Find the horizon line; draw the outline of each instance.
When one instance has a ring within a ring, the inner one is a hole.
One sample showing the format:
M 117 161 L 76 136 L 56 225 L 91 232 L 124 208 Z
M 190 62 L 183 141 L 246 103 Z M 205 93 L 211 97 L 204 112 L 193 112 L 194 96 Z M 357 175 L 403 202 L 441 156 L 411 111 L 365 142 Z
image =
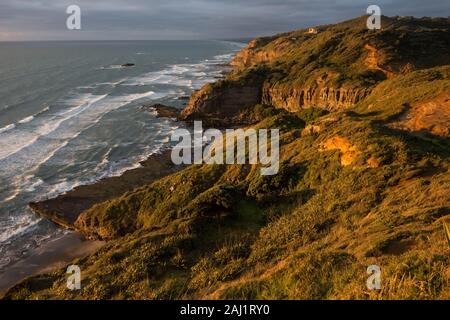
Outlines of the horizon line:
M 52 39 L 46 40 L 48 39 L 32 40 L 0 40 L 0 43 L 15 42 L 17 43 L 22 42 L 96 42 L 119 41 L 123 42 L 130 41 L 228 41 L 245 40 L 257 38 L 258 36 L 254 37 L 247 37 L 225 38 L 216 38 L 194 39 Z

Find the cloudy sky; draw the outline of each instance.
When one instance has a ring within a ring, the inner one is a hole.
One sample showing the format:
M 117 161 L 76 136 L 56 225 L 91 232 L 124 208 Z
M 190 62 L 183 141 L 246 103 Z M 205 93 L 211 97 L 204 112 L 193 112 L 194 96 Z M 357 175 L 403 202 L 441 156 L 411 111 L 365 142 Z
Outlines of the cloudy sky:
M 383 15 L 444 16 L 450 15 L 450 0 L 376 0 L 372 1 L 350 0 L 126 0 L 0 0 L 0 41 L 21 40 L 58 40 L 161 39 L 204 39 L 243 38 L 276 33 L 309 26 L 335 22 L 362 15 L 370 3 L 380 5 Z M 69 31 L 66 27 L 66 8 L 73 4 L 80 6 L 82 14 L 81 21 L 82 31 Z

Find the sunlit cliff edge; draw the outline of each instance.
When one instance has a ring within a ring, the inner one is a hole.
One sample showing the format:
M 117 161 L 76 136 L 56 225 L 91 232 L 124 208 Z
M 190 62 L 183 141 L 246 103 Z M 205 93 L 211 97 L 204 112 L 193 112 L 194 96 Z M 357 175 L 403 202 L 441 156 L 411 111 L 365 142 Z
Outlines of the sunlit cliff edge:
M 243 126 L 280 129 L 280 172 L 273 176 L 261 176 L 257 165 L 194 165 L 136 188 L 114 199 L 98 203 L 80 213 L 73 224 L 74 228 L 91 237 L 110 241 L 94 255 L 72 262 L 82 269 L 82 290 L 67 291 L 65 269 L 26 279 L 8 291 L 6 298 L 13 299 L 392 299 L 450 299 L 450 249 L 443 230 L 444 223 L 450 224 L 450 145 L 449 134 L 450 112 L 450 19 L 444 18 L 382 17 L 382 30 L 367 30 L 365 16 L 333 25 L 317 26 L 313 34 L 306 29 L 254 40 L 233 59 L 234 70 L 223 80 L 207 85 L 193 95 L 179 118 L 186 121 L 203 120 L 205 125 L 214 127 Z M 379 265 L 382 271 L 382 290 L 368 290 L 366 285 L 368 265 Z

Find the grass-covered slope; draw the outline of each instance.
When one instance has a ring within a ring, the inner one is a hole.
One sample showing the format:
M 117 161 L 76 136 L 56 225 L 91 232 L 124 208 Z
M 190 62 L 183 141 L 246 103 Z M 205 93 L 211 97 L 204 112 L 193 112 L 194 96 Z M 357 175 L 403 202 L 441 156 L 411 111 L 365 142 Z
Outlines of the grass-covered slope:
M 368 30 L 366 26 L 367 17 L 360 17 L 342 23 L 317 27 L 317 33 L 311 34 L 305 29 L 252 41 L 247 48 L 238 53 L 233 62 L 236 70 L 224 80 L 205 87 L 193 96 L 182 115 L 184 119 L 213 117 L 222 120 L 226 124 L 235 122 L 232 118 L 236 111 L 258 103 L 265 104 L 295 112 L 304 108 L 317 107 L 333 110 L 340 110 L 351 107 L 365 99 L 378 84 L 388 79 L 415 71 L 450 64 L 450 20 L 442 18 L 426 19 L 394 18 L 382 17 L 382 30 Z
M 450 67 L 444 64 L 437 67 L 423 68 L 380 81 L 363 100 L 344 110 L 303 109 L 295 113 L 265 105 L 248 106 L 239 112 L 253 123 L 254 128 L 280 128 L 280 172 L 273 176 L 261 176 L 258 165 L 195 165 L 163 178 L 149 185 L 129 192 L 118 198 L 97 205 L 82 213 L 75 224 L 90 235 L 111 240 L 98 253 L 72 263 L 80 265 L 82 272 L 82 290 L 67 291 L 65 270 L 27 279 L 10 290 L 6 297 L 13 299 L 169 299 L 195 298 L 229 299 L 449 299 L 450 251 L 443 225 L 450 225 L 450 142 L 448 137 L 425 131 L 404 130 L 394 125 L 416 105 L 442 96 L 450 91 Z M 367 275 L 366 270 L 369 265 L 379 265 L 382 271 L 382 290 L 369 291 L 366 286 Z

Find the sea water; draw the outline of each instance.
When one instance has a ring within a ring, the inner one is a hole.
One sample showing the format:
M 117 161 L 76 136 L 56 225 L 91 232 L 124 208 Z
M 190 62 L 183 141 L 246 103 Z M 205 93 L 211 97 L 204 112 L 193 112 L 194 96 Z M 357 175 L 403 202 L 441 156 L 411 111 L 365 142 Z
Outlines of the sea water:
M 203 85 L 220 77 L 224 67 L 244 44 L 228 41 L 105 41 L 101 42 L 36 42 L 0 43 L 0 273 L 13 263 L 26 257 L 29 250 L 61 235 L 64 231 L 33 213 L 26 205 L 30 202 L 51 198 L 70 190 L 76 186 L 90 183 L 105 177 L 118 175 L 127 170 L 139 166 L 139 162 L 168 146 L 170 134 L 181 125 L 170 119 L 156 118 L 154 113 L 144 111 L 140 108 L 143 104 L 160 103 L 182 108 L 184 100 L 179 98 L 188 95 Z M 133 67 L 122 67 L 127 63 L 134 63 Z

